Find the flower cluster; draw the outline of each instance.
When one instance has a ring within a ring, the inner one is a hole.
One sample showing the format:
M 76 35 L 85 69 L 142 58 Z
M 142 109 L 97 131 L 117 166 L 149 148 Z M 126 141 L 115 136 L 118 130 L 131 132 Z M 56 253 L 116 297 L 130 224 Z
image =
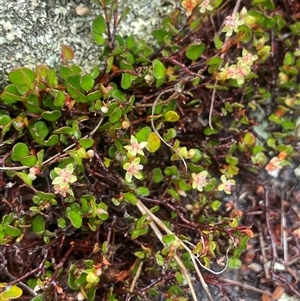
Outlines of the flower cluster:
M 233 32 L 238 33 L 239 31 L 239 26 L 244 25 L 246 25 L 251 28 L 253 27 L 256 21 L 256 19 L 248 14 L 248 10 L 244 7 L 240 12 L 226 17 L 224 22 L 224 26 L 222 30 L 222 32 L 226 32 L 226 36 L 228 37 L 232 36 Z
M 125 178 L 127 182 L 131 182 L 132 181 L 132 177 L 134 177 L 139 180 L 143 178 L 143 174 L 139 171 L 143 169 L 143 165 L 140 164 L 140 158 L 135 156 L 139 155 L 144 156 L 144 153 L 142 149 L 146 147 L 147 143 L 148 142 L 141 142 L 139 143 L 137 139 L 132 135 L 130 140 L 130 144 L 123 147 L 127 150 L 127 156 L 129 160 L 123 164 L 123 169 L 126 170 Z
M 204 12 L 213 10 L 213 6 L 211 4 L 211 0 L 183 0 L 181 4 L 181 5 L 186 11 L 186 15 L 189 16 L 190 16 L 195 8 L 198 7 L 200 8 L 200 13 L 206 13 Z
M 77 177 L 73 174 L 74 170 L 74 166 L 70 163 L 64 168 L 63 169 L 59 168 L 54 168 L 54 173 L 50 173 L 50 176 L 52 180 L 52 185 L 54 185 L 54 193 L 56 194 L 60 194 L 64 197 L 66 197 L 67 192 L 68 193 L 73 196 L 73 191 L 71 190 L 70 185 L 71 184 L 77 181 Z
M 251 69 L 253 65 L 253 62 L 257 60 L 258 56 L 250 53 L 245 49 L 243 49 L 242 53 L 242 57 L 238 57 L 237 62 L 236 64 L 230 65 L 227 64 L 225 67 L 221 68 L 220 72 L 217 75 L 217 79 L 220 80 L 234 79 L 236 80 L 238 85 L 240 85 L 244 84 L 246 77 L 251 73 Z
M 196 174 L 197 173 L 192 173 L 192 179 L 193 179 L 192 183 L 192 187 L 193 189 L 197 189 L 198 191 L 202 192 L 204 187 L 209 183 L 207 179 L 208 173 L 207 171 L 201 171 L 200 173 Z
M 222 184 L 219 185 L 218 188 L 219 191 L 223 191 L 227 194 L 231 194 L 231 187 L 235 185 L 236 184 L 235 180 L 232 180 L 226 179 L 225 175 L 222 175 L 220 179 L 222 183 Z

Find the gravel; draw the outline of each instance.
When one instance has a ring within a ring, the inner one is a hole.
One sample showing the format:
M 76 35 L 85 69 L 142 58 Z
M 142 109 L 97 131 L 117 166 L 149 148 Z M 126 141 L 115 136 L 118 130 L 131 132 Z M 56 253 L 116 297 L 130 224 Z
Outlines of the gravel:
M 95 64 L 99 64 L 98 58 L 99 50 L 99 46 L 95 45 L 91 36 L 91 25 L 96 15 L 103 13 L 97 1 L 85 0 L 0 0 L 0 55 L 1 59 L 0 70 L 0 89 L 2 89 L 8 80 L 7 74 L 12 70 L 19 67 L 24 66 L 34 69 L 38 64 L 46 64 L 52 67 L 57 68 L 61 64 L 60 51 L 61 44 L 69 45 L 75 50 L 75 57 L 72 63 L 81 66 L 87 73 Z M 162 19 L 173 6 L 167 2 L 162 5 L 162 0 L 119 0 L 119 11 L 122 12 L 126 6 L 130 6 L 130 13 L 121 23 L 118 29 L 118 33 L 123 36 L 132 35 L 146 39 L 151 38 L 151 31 L 158 26 Z M 83 15 L 78 15 L 76 12 L 79 6 L 89 9 L 89 12 Z

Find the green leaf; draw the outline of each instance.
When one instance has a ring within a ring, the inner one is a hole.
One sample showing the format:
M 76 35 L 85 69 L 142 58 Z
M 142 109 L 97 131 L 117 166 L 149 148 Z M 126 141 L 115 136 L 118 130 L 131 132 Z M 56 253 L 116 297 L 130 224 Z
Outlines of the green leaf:
M 47 125 L 42 121 L 38 121 L 29 125 L 29 131 L 32 136 L 37 143 L 42 144 L 43 144 L 45 139 L 49 132 Z
M 285 57 L 283 63 L 285 65 L 290 66 L 295 64 L 295 58 L 292 52 L 287 52 L 285 55 Z
M 149 189 L 146 187 L 141 186 L 141 187 L 138 188 L 136 192 L 137 195 L 142 196 L 148 196 L 150 193 Z
M 20 163 L 25 166 L 31 167 L 36 165 L 37 159 L 37 157 L 33 155 L 28 155 L 30 156 L 26 156 L 20 159 Z
M 140 236 L 144 235 L 148 233 L 148 227 L 144 227 L 146 228 L 142 228 L 134 231 L 133 232 L 131 236 L 131 239 L 135 239 Z
M 289 26 L 289 27 L 293 34 L 298 35 L 296 36 L 300 36 L 300 22 L 295 22 L 295 23 Z
M 141 251 L 136 251 L 138 252 L 134 252 L 134 255 L 140 259 L 144 259 L 145 258 L 145 254 Z
M 168 33 L 165 29 L 161 28 L 160 29 L 154 30 L 152 33 L 153 37 L 161 44 L 165 43 L 164 42 L 165 37 L 169 34 Z
M 26 86 L 17 86 L 17 89 L 19 93 L 23 96 L 25 96 L 28 92 L 30 89 Z
M 58 85 L 58 78 L 57 78 L 55 70 L 50 69 L 48 75 L 48 81 L 49 87 L 57 87 Z
M 36 76 L 35 77 L 35 72 L 28 68 L 24 67 L 20 68 L 19 68 L 12 71 L 8 74 L 9 80 L 14 84 L 19 85 L 23 85 L 27 86 L 30 90 L 33 90 L 34 86 L 33 84 Z
M 100 279 L 98 276 L 97 277 L 93 271 L 92 271 L 88 272 L 88 273 L 86 277 L 86 281 L 91 284 L 98 283 Z
M 93 89 L 95 82 L 93 76 L 87 74 L 87 75 L 82 76 L 80 82 L 81 88 L 85 91 L 91 91 Z
M 177 133 L 177 131 L 173 128 L 171 128 L 166 131 L 168 132 L 163 135 L 164 140 L 168 141 L 167 142 L 176 137 Z
M 101 46 L 102 45 L 105 43 L 106 39 L 101 35 L 97 34 L 93 32 L 93 39 L 94 39 L 96 44 Z
M 181 200 L 180 199 L 180 197 L 178 193 L 173 189 L 168 189 L 167 192 L 177 201 Z
M 82 224 L 82 216 L 78 213 L 76 211 L 68 210 L 67 213 L 68 218 L 70 219 L 71 223 L 73 226 L 74 227 L 78 229 L 81 228 Z
M 59 107 L 63 105 L 65 101 L 65 96 L 63 92 L 59 90 L 57 91 L 56 92 L 54 101 L 54 105 L 57 107 Z
M 211 135 L 216 134 L 218 133 L 218 129 L 214 128 L 212 129 L 209 127 L 208 127 L 204 129 L 204 134 L 207 136 Z
M 268 120 L 273 122 L 277 124 L 281 124 L 282 122 L 283 121 L 281 117 L 279 117 L 275 114 L 271 114 L 268 119 Z
M 165 175 L 168 176 L 179 175 L 179 172 L 176 166 L 167 166 L 164 171 Z
M 10 125 L 11 123 L 11 119 L 9 115 L 1 115 L 0 118 L 0 127 L 4 127 Z
M 137 77 L 131 74 L 127 73 L 122 73 L 121 86 L 124 90 L 125 90 L 131 87 L 132 81 L 134 81 Z
M 231 269 L 239 269 L 241 267 L 242 263 L 240 259 L 236 258 L 229 258 L 228 261 L 228 268 Z
M 18 161 L 29 154 L 29 150 L 27 145 L 24 143 L 20 142 L 16 144 L 15 144 L 12 151 L 11 159 L 14 161 Z
M 207 60 L 206 65 L 208 66 L 217 65 L 219 67 L 220 65 L 223 61 L 223 59 L 217 56 L 215 56 Z
M 57 121 L 60 117 L 62 115 L 61 111 L 55 110 L 53 111 L 44 111 L 41 115 L 42 118 L 48 121 L 53 122 Z
M 44 234 L 45 230 L 45 223 L 44 218 L 40 215 L 38 215 L 33 218 L 31 223 L 32 227 L 32 230 L 35 234 L 40 235 Z
M 200 44 L 192 44 L 189 46 L 188 47 L 186 51 L 186 57 L 191 60 L 194 61 L 198 59 L 203 53 L 205 49 L 206 45 L 202 43 Z
M 164 258 L 159 254 L 159 250 L 155 255 L 155 258 L 158 265 L 163 266 L 164 264 Z
M 167 122 L 177 122 L 180 118 L 180 116 L 174 111 L 169 111 L 165 113 L 164 116 L 164 120 Z
M 134 38 L 131 34 L 128 38 L 127 36 L 126 43 L 126 47 L 129 49 L 131 49 L 135 47 L 136 43 Z
M 0 293 L 0 300 L 2 301 L 6 300 L 8 301 L 12 299 L 16 299 L 22 296 L 23 292 L 21 288 L 20 288 L 15 285 L 9 287 L 8 288 L 8 285 L 2 293 Z
M 115 123 L 120 120 L 120 119 L 122 115 L 122 109 L 120 107 L 116 107 L 110 115 L 109 119 L 110 123 Z
M 152 63 L 153 65 L 153 73 L 154 77 L 158 80 L 162 80 L 165 76 L 165 73 L 166 69 L 163 63 L 158 60 L 159 59 L 154 59 Z
M 58 135 L 51 135 L 48 140 L 45 140 L 43 144 L 45 145 L 43 146 L 53 146 L 58 144 L 59 143 L 59 139 Z
M 160 147 L 161 143 L 161 141 L 159 137 L 155 132 L 151 132 L 149 136 L 148 137 L 146 148 L 149 152 L 153 153 L 157 151 Z
M 24 183 L 25 183 L 30 186 L 32 185 L 32 181 L 30 177 L 28 176 L 29 175 L 23 172 L 16 172 L 16 175 L 22 179 Z
M 149 136 L 151 132 L 151 128 L 146 126 L 146 127 L 141 128 L 135 135 L 136 139 L 137 137 L 138 142 L 140 142 L 147 141 Z
M 202 158 L 202 154 L 200 150 L 198 149 L 193 149 L 194 153 L 193 157 L 189 160 L 191 160 L 191 162 L 196 163 Z
M 25 103 L 24 103 L 29 112 L 36 114 L 38 114 L 42 111 L 40 107 L 39 99 L 38 98 L 36 94 L 30 93 L 27 98 Z
M 222 204 L 223 203 L 218 200 L 216 200 L 212 202 L 211 207 L 213 211 L 217 211 L 220 207 Z
M 18 90 L 16 85 L 9 85 L 5 87 L 4 91 L 1 95 L 1 99 L 7 104 L 10 105 L 18 101 L 21 101 L 22 99 L 22 97 Z
M 38 191 L 37 194 L 37 196 L 41 198 L 42 200 L 49 201 L 55 198 L 55 194 L 53 193 L 48 193 L 40 191 Z
M 106 29 L 106 22 L 103 16 L 101 15 L 100 15 L 96 17 L 92 24 L 92 31 L 97 34 L 100 35 L 104 33 L 105 33 Z
M 58 228 L 59 227 L 63 229 L 65 229 L 67 225 L 66 222 L 66 220 L 65 219 L 60 217 L 60 218 L 57 219 L 58 224 Z
M 74 74 L 73 70 L 70 67 L 66 66 L 60 66 L 59 71 L 61 78 L 63 78 L 65 80 L 70 76 Z
M 99 76 L 100 73 L 100 69 L 99 66 L 94 66 L 90 74 L 94 80 L 95 79 Z
M 64 126 L 58 129 L 53 131 L 54 134 L 64 134 L 73 135 L 73 129 L 71 127 L 67 126 Z
M 86 149 L 92 147 L 93 143 L 94 145 L 94 140 L 91 138 L 81 138 L 79 141 L 80 146 L 81 146 Z
M 87 100 L 92 101 L 92 102 L 96 101 L 95 105 L 95 109 L 98 110 L 101 108 L 97 109 L 97 104 L 100 104 L 100 99 L 103 95 L 100 90 L 96 90 L 98 91 L 94 91 L 88 94 L 87 96 Z
M 137 197 L 132 193 L 128 192 L 124 194 L 124 200 L 131 204 L 136 205 L 137 201 Z
M 163 180 L 163 176 L 162 172 L 160 168 L 154 168 L 152 171 L 153 176 L 152 177 L 154 183 L 159 183 Z
M 61 48 L 61 56 L 63 60 L 67 62 L 73 59 L 74 57 L 74 52 L 72 48 L 70 46 L 66 45 L 62 45 Z
M 244 143 L 249 146 L 254 146 L 256 141 L 256 137 L 250 132 L 249 132 L 245 134 L 244 137 Z
M 165 235 L 162 237 L 162 241 L 166 244 L 170 244 L 174 241 L 176 237 L 175 234 L 167 234 L 169 235 Z
M 234 157 L 230 154 L 226 156 L 225 159 L 226 163 L 236 166 L 235 165 L 239 164 L 238 163 L 238 158 Z
M 18 237 L 22 234 L 21 230 L 10 225 L 3 225 L 3 228 L 5 232 L 8 236 L 14 237 Z
M 217 50 L 220 50 L 222 48 L 223 44 L 223 43 L 218 35 L 216 34 L 214 39 L 214 43 Z
M 103 221 L 107 220 L 109 216 L 108 211 L 107 205 L 104 203 L 99 203 L 97 206 L 96 212 L 98 217 Z

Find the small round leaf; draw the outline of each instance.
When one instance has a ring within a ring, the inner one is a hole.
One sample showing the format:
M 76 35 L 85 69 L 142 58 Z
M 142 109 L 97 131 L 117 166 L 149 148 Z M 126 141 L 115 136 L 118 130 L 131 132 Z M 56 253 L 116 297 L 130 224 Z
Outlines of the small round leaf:
M 87 75 L 82 76 L 80 82 L 81 88 L 86 91 L 91 91 L 94 86 L 94 78 L 90 75 L 87 74 Z
M 150 152 L 153 153 L 157 151 L 160 147 L 161 143 L 161 141 L 159 137 L 155 132 L 151 132 L 148 138 L 147 143 L 146 149 Z
M 116 107 L 111 114 L 109 118 L 110 123 L 115 123 L 119 121 L 122 115 L 122 109 L 120 107 Z
M 163 63 L 158 60 L 159 59 L 154 59 L 153 62 L 153 74 L 156 79 L 163 79 L 165 77 L 165 73 L 166 69 Z
M 200 44 L 192 44 L 187 48 L 186 55 L 187 58 L 193 61 L 197 60 L 203 53 L 205 49 L 206 45 L 202 43 Z
M 40 235 L 42 235 L 44 233 L 45 229 L 45 223 L 44 218 L 40 215 L 38 215 L 34 217 L 31 223 L 32 225 L 32 230 L 35 234 Z
M 68 218 L 70 219 L 71 223 L 73 226 L 74 227 L 78 229 L 81 228 L 82 224 L 82 218 L 80 214 L 74 211 L 68 211 Z
M 14 161 L 18 161 L 29 154 L 29 150 L 27 145 L 25 143 L 19 142 L 13 148 L 11 158 Z
M 164 120 L 167 122 L 177 122 L 180 118 L 180 116 L 174 111 L 169 111 L 165 113 L 164 116 Z
M 20 297 L 23 293 L 22 289 L 16 286 L 16 285 L 12 285 L 14 286 L 8 287 L 1 293 L 0 298 L 2 300 L 7 300 L 16 299 Z
M 101 35 L 101 34 L 105 33 L 106 27 L 106 23 L 104 17 L 101 15 L 100 15 L 96 17 L 92 24 L 92 31 L 97 34 Z

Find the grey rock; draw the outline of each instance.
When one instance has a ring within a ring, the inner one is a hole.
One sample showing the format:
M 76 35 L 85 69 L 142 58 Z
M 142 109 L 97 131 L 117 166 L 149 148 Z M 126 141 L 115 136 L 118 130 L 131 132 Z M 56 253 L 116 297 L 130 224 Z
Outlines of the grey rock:
M 0 0 L 0 55 L 1 59 L 0 70 L 0 89 L 3 89 L 8 80 L 7 74 L 13 69 L 24 66 L 34 69 L 38 64 L 47 64 L 51 67 L 57 68 L 62 62 L 60 56 L 60 49 L 63 44 L 71 46 L 75 53 L 75 57 L 72 63 L 80 66 L 88 73 L 94 65 L 100 63 L 98 59 L 100 48 L 93 41 L 91 33 L 91 25 L 96 16 L 103 13 L 97 1 L 87 0 Z M 121 23 L 117 32 L 122 36 L 127 36 L 131 34 L 137 37 L 145 39 L 150 39 L 152 30 L 161 22 L 163 16 L 172 8 L 171 4 L 162 5 L 160 0 L 119 0 L 119 13 L 123 12 L 126 6 L 130 7 L 130 13 Z M 83 15 L 78 15 L 75 9 L 79 6 L 84 6 L 88 8 L 89 12 Z

